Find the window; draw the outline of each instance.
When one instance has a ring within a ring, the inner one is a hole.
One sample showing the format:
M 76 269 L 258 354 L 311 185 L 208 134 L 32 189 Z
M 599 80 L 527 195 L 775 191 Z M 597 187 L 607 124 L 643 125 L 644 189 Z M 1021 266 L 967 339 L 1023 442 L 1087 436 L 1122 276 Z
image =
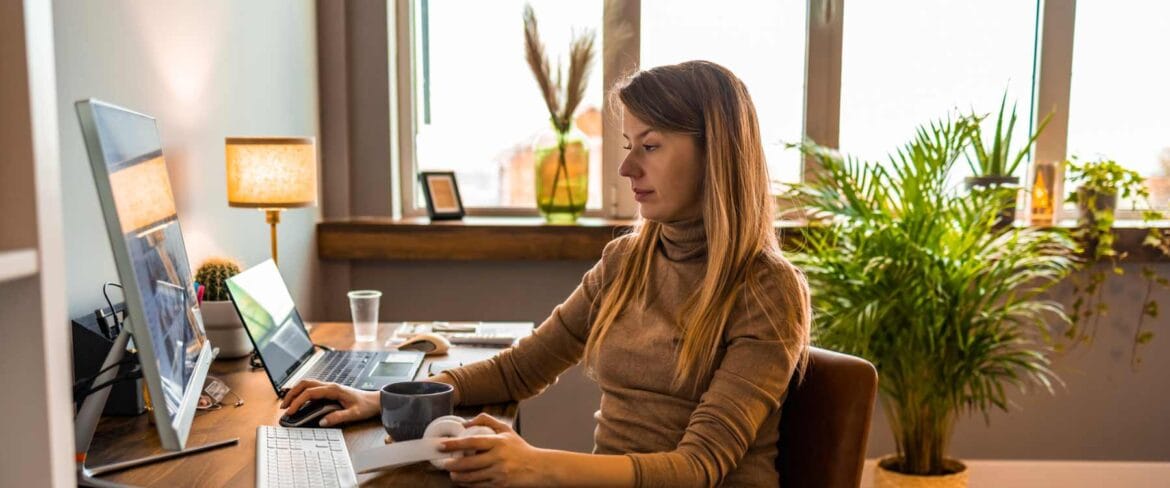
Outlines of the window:
M 782 144 L 800 139 L 806 127 L 829 141 L 836 136 L 843 152 L 879 162 L 911 138 L 917 126 L 951 113 L 988 114 L 984 129 L 991 130 L 1002 95 L 1017 105 L 1018 122 L 1012 146 L 1021 147 L 1044 114 L 1033 109 L 1039 98 L 1055 108 L 1052 128 L 1068 124 L 1068 134 L 1053 132 L 1037 142 L 1036 153 L 1053 162 L 1073 153 L 1084 158 L 1109 157 L 1150 177 L 1150 189 L 1156 206 L 1170 206 L 1170 105 L 1170 64 L 1136 53 L 1164 45 L 1164 33 L 1170 30 L 1170 5 L 1144 4 L 1140 13 L 1098 0 L 1074 2 L 921 0 L 846 3 L 842 0 L 741 0 L 722 3 L 699 0 L 532 0 L 551 57 L 564 59 L 572 29 L 595 29 L 598 55 L 577 125 L 592 137 L 589 215 L 630 216 L 636 206 L 611 188 L 621 188 L 616 161 L 602 159 L 600 131 L 603 121 L 604 8 L 611 8 L 613 65 L 639 45 L 640 66 L 648 67 L 702 58 L 727 66 L 744 80 L 755 101 L 772 178 L 785 183 L 800 179 L 800 155 Z M 549 118 L 523 56 L 522 0 L 492 2 L 411 0 L 412 15 L 397 17 L 396 28 L 409 30 L 411 56 L 397 56 L 399 72 L 411 78 L 412 102 L 399 109 L 399 120 L 412 128 L 414 137 L 404 141 L 404 172 L 450 169 L 458 175 L 464 202 L 472 214 L 535 214 L 530 144 Z M 403 213 L 418 216 L 423 206 L 415 182 L 405 177 L 401 194 L 416 196 Z M 966 163 L 957 164 L 956 179 L 970 174 Z M 625 32 L 630 13 L 641 21 Z M 1016 174 L 1027 181 L 1031 163 Z M 817 87 L 816 96 L 805 99 L 810 87 Z M 805 65 L 817 67 L 806 75 Z
M 1116 160 L 1120 165 L 1146 176 L 1152 206 L 1164 209 L 1170 202 L 1170 63 L 1165 62 L 1166 32 L 1170 32 L 1170 2 L 1144 2 L 1139 11 L 1101 0 L 1079 0 L 1076 7 L 1069 109 L 1068 154 L 1078 156 L 1082 161 L 1103 158 Z M 1131 209 L 1131 202 L 1119 202 L 1118 209 Z
M 641 63 L 644 68 L 698 59 L 708 60 L 725 66 L 741 78 L 747 87 L 757 109 L 770 175 L 774 181 L 795 182 L 800 180 L 800 155 L 796 150 L 784 150 L 784 142 L 800 142 L 802 134 L 806 0 L 750 0 L 726 3 L 703 0 L 642 0 Z
M 1012 146 L 1021 148 L 1032 128 L 1029 119 L 1032 89 L 1037 3 L 1017 0 L 996 0 L 973 2 L 927 0 L 907 0 L 892 2 L 849 2 L 845 11 L 843 30 L 840 131 L 841 151 L 871 161 L 886 162 L 887 155 L 912 138 L 916 127 L 951 112 L 989 114 L 983 129 L 994 133 L 995 114 L 1006 89 L 1009 107 L 1016 100 L 1019 116 Z M 965 162 L 956 163 L 955 175 L 960 178 L 971 174 Z M 1029 168 L 1023 163 L 1016 176 L 1025 177 Z
M 525 58 L 522 16 L 524 0 L 494 1 L 437 1 L 415 0 L 413 19 L 415 170 L 454 170 L 465 207 L 528 208 L 535 214 L 535 192 L 531 145 L 538 134 L 548 126 L 549 115 Z M 586 98 L 578 109 L 576 126 L 591 137 L 590 195 L 588 209 L 601 208 L 602 172 L 600 139 L 602 87 L 601 76 L 602 2 L 566 2 L 551 0 L 531 0 L 550 61 L 566 60 L 571 31 L 594 28 L 596 56 Z M 415 208 L 426 208 L 420 193 L 416 191 Z

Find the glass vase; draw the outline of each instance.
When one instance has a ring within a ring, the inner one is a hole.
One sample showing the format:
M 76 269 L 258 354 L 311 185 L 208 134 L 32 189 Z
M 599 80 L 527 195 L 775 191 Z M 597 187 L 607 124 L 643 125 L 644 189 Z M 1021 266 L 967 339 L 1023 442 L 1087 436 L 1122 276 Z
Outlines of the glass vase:
M 533 149 L 535 168 L 534 172 L 537 208 L 548 223 L 575 223 L 584 212 L 588 198 L 589 152 L 586 135 L 575 127 L 566 132 L 559 132 L 552 128 L 547 130 L 536 139 Z

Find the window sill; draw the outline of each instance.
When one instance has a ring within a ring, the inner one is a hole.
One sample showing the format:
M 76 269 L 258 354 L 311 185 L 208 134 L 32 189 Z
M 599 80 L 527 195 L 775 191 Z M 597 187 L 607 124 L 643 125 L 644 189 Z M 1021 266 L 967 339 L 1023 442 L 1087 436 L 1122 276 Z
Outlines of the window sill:
M 546 224 L 541 217 L 469 217 L 462 220 L 432 222 L 427 217 L 398 219 L 380 218 L 358 218 L 318 223 L 318 254 L 321 259 L 370 261 L 399 260 L 507 261 L 512 260 L 597 260 L 605 244 L 633 225 L 636 221 L 583 217 L 574 225 Z
M 575 225 L 546 224 L 540 217 L 481 217 L 469 216 L 462 220 L 433 222 L 424 217 L 399 219 L 381 218 L 357 218 L 317 223 L 318 257 L 328 260 L 378 261 L 412 260 L 471 261 L 598 260 L 606 243 L 630 228 L 637 221 L 584 217 Z M 1126 263 L 1170 262 L 1168 258 L 1155 249 L 1142 245 L 1148 229 L 1139 221 L 1118 221 L 1115 230 L 1117 252 L 1127 254 Z M 783 240 L 799 239 L 806 226 L 801 222 L 777 221 L 776 228 Z M 1170 229 L 1170 221 L 1150 224 L 1158 228 Z M 1071 227 L 1074 222 L 1062 222 L 1060 227 Z

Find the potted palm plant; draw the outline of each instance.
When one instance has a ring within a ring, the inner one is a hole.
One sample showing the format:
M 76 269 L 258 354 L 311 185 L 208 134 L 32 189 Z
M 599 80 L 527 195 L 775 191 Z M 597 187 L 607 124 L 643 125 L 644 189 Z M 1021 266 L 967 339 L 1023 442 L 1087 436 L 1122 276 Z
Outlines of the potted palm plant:
M 977 124 L 971 134 L 971 143 L 965 155 L 973 176 L 965 179 L 968 190 L 999 193 L 1002 200 L 1002 205 L 997 225 L 1008 226 L 1015 220 L 1016 199 L 1020 181 L 1016 173 L 1020 165 L 1031 152 L 1035 142 L 1050 120 L 1051 114 L 1040 121 L 1035 132 L 1031 134 L 1025 144 L 1017 151 L 1013 152 L 1011 147 L 1013 134 L 1017 121 L 1017 114 L 1015 102 L 1008 113 L 1006 103 L 1007 94 L 1005 91 L 997 114 L 994 134 L 989 138 L 985 136 L 981 124 Z M 970 118 L 981 121 L 982 117 L 977 118 L 973 113 Z
M 886 164 L 867 163 L 806 142 L 800 148 L 821 164 L 817 177 L 794 186 L 792 196 L 815 221 L 791 257 L 807 274 L 817 315 L 814 337 L 817 344 L 869 359 L 878 369 L 880 396 L 898 451 L 879 463 L 876 486 L 905 486 L 903 477 L 916 477 L 913 486 L 965 486 L 966 472 L 962 463 L 946 457 L 955 421 L 962 413 L 1008 408 L 1005 386 L 1040 387 L 1050 390 L 1055 377 L 1048 365 L 1051 348 L 1049 322 L 1067 322 L 1062 306 L 1040 294 L 1073 270 L 1075 245 L 1065 231 L 995 227 L 1002 201 L 992 193 L 965 194 L 947 185 L 947 175 L 972 142 L 979 119 L 961 116 L 920 127 L 915 138 L 895 153 Z

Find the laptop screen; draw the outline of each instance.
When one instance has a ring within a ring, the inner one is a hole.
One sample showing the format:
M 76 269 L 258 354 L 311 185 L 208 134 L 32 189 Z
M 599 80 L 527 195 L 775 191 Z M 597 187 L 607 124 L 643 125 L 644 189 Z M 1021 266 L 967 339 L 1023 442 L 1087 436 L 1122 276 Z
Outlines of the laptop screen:
M 313 346 L 286 286 L 274 262 L 269 259 L 225 281 L 232 300 L 275 388 L 279 388 L 313 352 Z

